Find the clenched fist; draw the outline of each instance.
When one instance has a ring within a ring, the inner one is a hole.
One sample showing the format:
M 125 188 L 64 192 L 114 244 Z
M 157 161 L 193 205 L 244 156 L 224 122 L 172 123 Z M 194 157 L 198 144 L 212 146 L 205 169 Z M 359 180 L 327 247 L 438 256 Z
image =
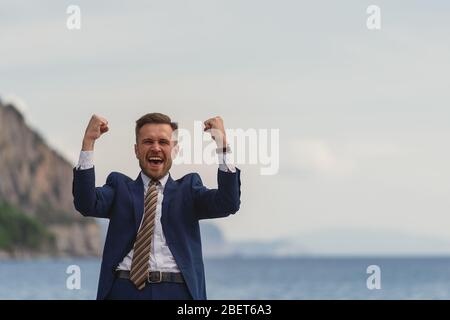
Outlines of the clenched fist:
M 95 140 L 97 140 L 101 135 L 105 133 L 109 130 L 108 126 L 108 122 L 105 118 L 95 115 L 93 115 L 90 120 L 85 132 L 83 140 L 82 149 L 84 151 L 92 151 L 94 147 Z
M 226 134 L 224 126 L 223 120 L 220 116 L 216 116 L 216 117 L 208 119 L 204 123 L 205 126 L 204 131 L 210 132 L 212 137 L 215 141 L 218 147 L 221 148 L 226 147 L 227 143 L 226 138 Z

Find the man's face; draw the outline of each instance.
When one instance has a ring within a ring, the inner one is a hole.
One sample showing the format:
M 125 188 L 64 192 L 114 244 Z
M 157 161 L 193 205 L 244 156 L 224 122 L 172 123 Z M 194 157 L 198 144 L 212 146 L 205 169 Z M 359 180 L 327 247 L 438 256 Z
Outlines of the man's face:
M 173 131 L 170 125 L 166 124 L 145 124 L 139 131 L 139 132 L 135 146 L 135 153 L 142 171 L 149 177 L 153 179 L 159 179 L 166 175 L 166 173 L 170 170 L 172 163 L 172 152 L 175 146 L 175 141 L 172 141 L 172 133 Z

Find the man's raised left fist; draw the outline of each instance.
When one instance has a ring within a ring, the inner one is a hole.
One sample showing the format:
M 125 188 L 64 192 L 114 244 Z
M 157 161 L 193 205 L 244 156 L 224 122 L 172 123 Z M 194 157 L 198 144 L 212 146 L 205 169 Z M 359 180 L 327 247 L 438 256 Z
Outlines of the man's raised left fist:
M 220 116 L 215 116 L 217 117 L 211 118 L 209 119 L 204 122 L 205 127 L 204 130 L 205 132 L 209 132 L 219 148 L 226 147 L 227 143 L 225 130 L 223 120 Z

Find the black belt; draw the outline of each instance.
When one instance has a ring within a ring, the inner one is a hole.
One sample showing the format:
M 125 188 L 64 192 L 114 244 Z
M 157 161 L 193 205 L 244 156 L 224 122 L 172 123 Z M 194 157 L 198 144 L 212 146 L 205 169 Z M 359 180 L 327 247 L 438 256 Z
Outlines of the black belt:
M 179 283 L 183 283 L 185 282 L 183 277 L 181 273 L 159 272 L 161 271 L 152 271 L 148 273 L 147 282 L 150 283 L 171 282 Z M 129 279 L 130 277 L 130 271 L 121 270 L 117 270 L 116 273 L 116 277 L 124 279 Z

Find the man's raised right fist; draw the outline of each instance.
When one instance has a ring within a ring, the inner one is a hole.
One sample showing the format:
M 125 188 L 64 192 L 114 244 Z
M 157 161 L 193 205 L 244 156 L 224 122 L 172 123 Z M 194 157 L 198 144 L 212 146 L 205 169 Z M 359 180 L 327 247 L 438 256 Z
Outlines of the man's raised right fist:
M 85 132 L 83 140 L 82 151 L 92 151 L 94 146 L 95 141 L 104 133 L 105 133 L 109 130 L 108 126 L 108 122 L 105 118 L 95 115 L 93 115 L 90 120 Z

